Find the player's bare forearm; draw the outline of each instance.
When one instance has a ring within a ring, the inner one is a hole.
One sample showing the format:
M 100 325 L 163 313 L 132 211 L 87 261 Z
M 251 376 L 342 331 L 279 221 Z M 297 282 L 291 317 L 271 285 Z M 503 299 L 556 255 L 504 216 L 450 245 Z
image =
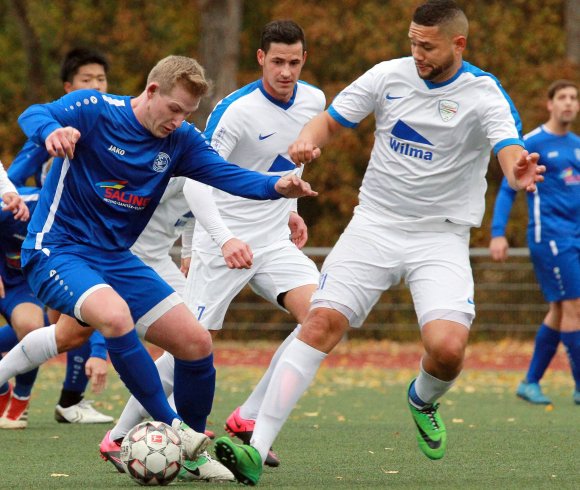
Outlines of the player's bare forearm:
M 510 186 L 516 190 L 525 190 L 533 193 L 536 189 L 536 184 L 544 180 L 543 174 L 546 170 L 545 166 L 538 164 L 539 158 L 539 153 L 529 153 L 519 145 L 511 145 L 502 149 L 498 154 L 498 159 Z
M 289 148 L 289 155 L 294 163 L 299 166 L 305 163 L 307 163 L 320 156 L 322 147 L 326 144 L 334 132 L 338 130 L 340 125 L 325 111 L 316 116 L 308 123 L 304 127 L 300 133 L 296 141 L 291 144 Z

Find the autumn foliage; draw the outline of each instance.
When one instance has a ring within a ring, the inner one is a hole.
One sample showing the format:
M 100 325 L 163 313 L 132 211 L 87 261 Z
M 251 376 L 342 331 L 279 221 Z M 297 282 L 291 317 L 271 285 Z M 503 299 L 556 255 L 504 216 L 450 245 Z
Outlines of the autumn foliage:
M 17 117 L 28 104 L 50 100 L 61 95 L 62 87 L 58 73 L 60 59 L 67 50 L 76 46 L 93 46 L 107 53 L 111 63 L 109 86 L 114 93 L 137 94 L 143 88 L 147 72 L 159 58 L 171 54 L 198 56 L 200 29 L 200 0 L 175 0 L 171 2 L 96 0 L 9 0 L 0 3 L 0 157 L 7 166 L 25 139 L 15 122 Z M 255 55 L 262 25 L 273 18 L 293 18 L 305 28 L 308 45 L 308 61 L 301 78 L 324 89 L 329 102 L 348 83 L 380 60 L 409 55 L 407 32 L 412 12 L 419 2 L 407 0 L 277 0 L 253 0 L 245 2 L 242 30 L 240 34 L 241 52 L 238 86 L 259 77 Z M 554 78 L 575 77 L 575 67 L 566 61 L 565 0 L 459 1 L 471 22 L 467 60 L 499 78 L 519 109 L 526 133 L 545 120 L 544 91 Z M 306 171 L 305 176 L 320 193 L 319 198 L 302 201 L 300 209 L 310 226 L 310 245 L 331 246 L 350 218 L 373 140 L 374 122 L 368 117 L 356 131 L 344 131 Z M 493 160 L 489 172 L 488 208 L 483 228 L 473 231 L 472 245 L 487 246 L 491 205 L 502 172 Z M 516 219 L 510 229 L 512 245 L 525 246 L 525 203 L 520 198 L 513 215 Z

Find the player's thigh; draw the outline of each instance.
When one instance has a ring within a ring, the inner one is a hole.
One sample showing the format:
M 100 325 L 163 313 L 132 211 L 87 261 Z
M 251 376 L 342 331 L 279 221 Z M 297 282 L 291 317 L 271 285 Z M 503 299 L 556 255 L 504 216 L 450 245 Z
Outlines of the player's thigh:
M 290 311 L 299 322 L 307 314 L 312 294 L 319 280 L 320 274 L 314 262 L 289 241 L 282 241 L 255 252 L 254 262 L 256 271 L 250 282 L 251 288 L 258 294 L 285 311 Z M 283 294 L 283 304 L 280 304 L 280 299 Z
M 312 302 L 323 301 L 342 305 L 353 313 L 349 315 L 351 327 L 360 327 L 385 290 L 399 283 L 402 274 L 400 253 L 404 238 L 400 231 L 383 228 L 359 215 L 355 215 L 324 262 L 321 272 L 319 285 L 313 296 Z
M 184 292 L 184 300 L 186 305 L 192 312 L 195 317 L 207 330 L 221 330 L 227 310 L 232 300 L 250 280 L 255 271 L 256 263 L 252 269 L 229 269 L 221 256 L 194 251 L 193 254 Z
M 540 243 L 530 242 L 529 246 L 531 259 L 537 279 L 545 299 L 550 302 L 556 302 L 580 298 L 580 240 L 572 238 L 557 237 L 544 240 Z
M 407 245 L 405 249 L 405 279 L 411 291 L 416 312 L 420 325 L 432 320 L 439 319 L 447 320 L 454 318 L 469 327 L 475 315 L 474 292 L 473 277 L 469 257 L 469 234 L 459 234 L 444 232 L 414 232 L 409 234 L 406 241 Z
M 212 342 L 210 333 L 197 321 L 190 310 L 186 307 L 184 303 L 180 303 L 169 310 L 162 315 L 151 324 L 147 330 L 145 337 L 146 340 L 162 348 L 178 359 L 191 360 L 201 359 L 208 356 L 212 350 Z

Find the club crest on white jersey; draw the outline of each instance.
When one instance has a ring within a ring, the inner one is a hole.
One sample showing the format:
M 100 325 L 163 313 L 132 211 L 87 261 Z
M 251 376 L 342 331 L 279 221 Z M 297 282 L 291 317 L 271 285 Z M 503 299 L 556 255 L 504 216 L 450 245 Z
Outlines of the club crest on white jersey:
M 445 122 L 447 122 L 453 118 L 457 113 L 459 106 L 459 104 L 453 101 L 449 100 L 441 100 L 438 105 L 440 117 Z

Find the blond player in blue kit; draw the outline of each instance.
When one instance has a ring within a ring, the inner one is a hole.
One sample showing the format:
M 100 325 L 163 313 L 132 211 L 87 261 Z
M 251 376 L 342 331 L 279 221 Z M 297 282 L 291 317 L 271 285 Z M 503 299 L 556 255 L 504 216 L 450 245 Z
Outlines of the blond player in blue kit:
M 243 484 L 257 484 L 267 452 L 299 398 L 311 383 L 322 361 L 343 337 L 349 327 L 360 327 L 382 292 L 404 279 L 411 289 L 425 349 L 419 375 L 409 386 L 408 403 L 416 428 L 420 450 L 431 459 L 443 458 L 446 447 L 446 431 L 436 401 L 449 390 L 461 371 L 471 323 L 474 317 L 473 280 L 469 260 L 469 229 L 480 225 L 484 209 L 485 177 L 491 149 L 497 154 L 502 169 L 513 188 L 534 191 L 544 169 L 537 166 L 538 156 L 526 153 L 519 135 L 519 116 L 496 78 L 462 60 L 467 39 L 468 21 L 454 1 L 434 0 L 417 7 L 409 31 L 412 56 L 380 63 L 361 76 L 336 97 L 329 109 L 308 123 L 288 151 L 294 163 L 309 162 L 320 155 L 320 149 L 340 127 L 353 127 L 373 112 L 376 120 L 375 141 L 353 218 L 323 266 L 319 286 L 313 297 L 312 306 L 299 334 L 280 356 L 259 412 L 250 445 L 236 445 L 228 438 L 220 438 L 215 443 L 217 457 Z

